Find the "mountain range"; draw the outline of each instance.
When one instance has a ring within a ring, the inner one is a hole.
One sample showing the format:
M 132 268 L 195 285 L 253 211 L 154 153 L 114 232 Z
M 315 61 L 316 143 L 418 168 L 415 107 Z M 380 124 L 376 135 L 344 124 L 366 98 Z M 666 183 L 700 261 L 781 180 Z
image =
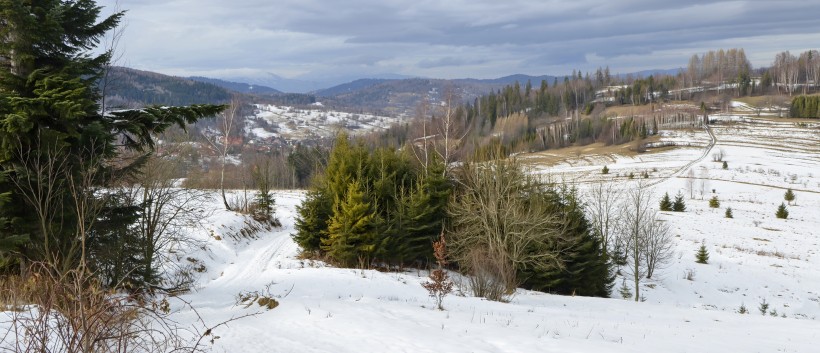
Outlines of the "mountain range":
M 303 80 L 301 88 L 316 87 L 306 93 L 283 93 L 293 91 L 282 87 L 295 87 L 293 82 L 272 74 L 251 78 L 231 80 L 202 77 L 179 77 L 122 67 L 114 67 L 110 69 L 111 84 L 104 89 L 108 107 L 130 107 L 153 104 L 166 105 L 183 105 L 201 103 L 225 103 L 235 94 L 253 96 L 253 101 L 296 106 L 321 102 L 324 106 L 341 111 L 365 111 L 378 114 L 399 115 L 411 115 L 421 101 L 438 105 L 444 98 L 445 92 L 452 92 L 457 99 L 469 101 L 517 82 L 523 86 L 528 82 L 537 88 L 543 79 L 551 86 L 558 77 L 549 75 L 533 76 L 519 74 L 491 79 L 477 79 L 471 78 L 455 79 L 409 78 L 367 78 L 351 80 L 337 85 L 321 88 L 317 82 L 310 83 Z M 635 77 L 656 74 L 675 74 L 679 69 L 666 70 L 648 70 L 630 74 Z M 627 73 L 619 76 L 626 77 Z

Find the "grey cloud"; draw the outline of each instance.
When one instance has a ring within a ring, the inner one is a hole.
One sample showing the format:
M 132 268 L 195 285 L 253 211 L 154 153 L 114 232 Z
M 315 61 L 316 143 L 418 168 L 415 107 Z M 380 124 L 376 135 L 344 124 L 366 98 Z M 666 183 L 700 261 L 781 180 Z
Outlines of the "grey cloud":
M 457 57 L 450 57 L 452 56 L 435 59 L 426 59 L 422 60 L 418 63 L 418 67 L 423 68 L 431 68 L 453 66 L 473 65 L 486 63 L 488 61 L 485 59 L 472 59 Z
M 421 76 L 448 75 L 459 77 L 501 76 L 514 73 L 562 75 L 575 68 L 588 68 L 606 61 L 630 67 L 665 68 L 684 66 L 689 55 L 711 49 L 713 45 L 744 46 L 750 58 L 758 50 L 772 51 L 771 45 L 762 39 L 774 36 L 798 36 L 807 40 L 803 46 L 780 48 L 794 51 L 820 42 L 820 22 L 815 19 L 820 10 L 820 1 L 741 1 L 573 0 L 449 0 L 386 1 L 376 0 L 333 1 L 329 0 L 232 0 L 119 0 L 130 24 L 123 40 L 128 61 L 145 69 L 191 71 L 254 69 L 278 73 L 289 77 L 347 70 L 353 72 L 389 72 Z M 111 6 L 115 0 L 100 0 L 100 5 Z M 768 64 L 769 59 L 754 64 Z

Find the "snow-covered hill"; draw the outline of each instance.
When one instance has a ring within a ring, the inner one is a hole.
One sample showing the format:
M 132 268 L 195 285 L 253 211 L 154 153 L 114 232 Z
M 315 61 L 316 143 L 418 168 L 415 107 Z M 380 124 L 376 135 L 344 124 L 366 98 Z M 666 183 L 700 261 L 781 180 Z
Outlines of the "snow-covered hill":
M 334 136 L 339 130 L 346 131 L 350 134 L 357 134 L 371 131 L 375 129 L 384 129 L 399 121 L 399 118 L 380 116 L 369 114 L 357 114 L 326 109 L 318 102 L 313 104 L 312 109 L 301 109 L 292 107 L 263 104 L 255 104 L 255 115 L 251 118 L 246 120 L 245 133 L 253 140 L 262 140 L 280 138 L 287 140 L 296 140 Z
M 759 120 L 747 121 L 738 117 L 717 118 L 733 122 L 713 125 L 714 142 L 706 131 L 666 133 L 665 139 L 689 142 L 692 146 L 630 157 L 614 155 L 569 156 L 562 162 L 539 170 L 572 181 L 582 189 L 591 181 L 604 180 L 626 185 L 639 182 L 625 175 L 647 171 L 657 199 L 665 192 L 687 194 L 687 212 L 661 214 L 676 234 L 674 260 L 641 288 L 647 301 L 638 303 L 618 298 L 607 299 L 558 296 L 519 290 L 509 303 L 490 302 L 464 292 L 444 298 L 445 311 L 434 310 L 434 301 L 421 286 L 427 276 L 422 270 L 397 273 L 333 268 L 319 262 L 298 259 L 299 250 L 290 237 L 301 192 L 279 192 L 277 215 L 283 222 L 283 228 L 258 233 L 251 238 L 237 237 L 246 222 L 241 215 L 217 209 L 205 222 L 207 227 L 195 234 L 208 242 L 208 249 L 185 254 L 205 265 L 196 290 L 183 296 L 209 324 L 251 313 L 260 314 L 238 320 L 216 329 L 215 351 L 236 352 L 809 352 L 816 352 L 820 331 L 820 160 L 820 133 L 815 126 L 803 127 L 781 121 Z M 237 305 L 237 294 L 255 291 L 278 300 L 279 306 L 271 310 L 255 305 Z M 776 219 L 774 213 L 788 187 L 794 189 L 796 197 L 788 220 Z M 703 241 L 711 253 L 709 264 L 695 264 L 695 251 Z M 174 317 L 182 322 L 195 322 L 197 315 L 180 305 Z M 761 315 L 757 308 L 764 299 L 779 316 Z M 712 160 L 711 153 L 723 149 L 728 168 Z M 689 169 L 695 174 L 694 199 L 688 199 Z M 722 203 L 719 209 L 708 208 L 708 199 L 716 194 Z M 734 209 L 734 219 L 723 218 L 726 206 Z M 612 170 L 608 176 L 599 173 L 604 163 Z M 736 313 L 743 304 L 751 313 Z

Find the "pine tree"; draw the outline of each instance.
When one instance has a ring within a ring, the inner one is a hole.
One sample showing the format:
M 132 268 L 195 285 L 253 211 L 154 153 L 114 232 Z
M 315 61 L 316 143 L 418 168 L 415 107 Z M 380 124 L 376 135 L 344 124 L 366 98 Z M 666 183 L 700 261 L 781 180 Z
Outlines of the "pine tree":
M 725 161 L 723 161 L 722 165 L 722 169 L 728 169 L 728 163 Z
M 732 207 L 727 207 L 726 211 L 725 212 L 725 218 L 733 218 L 733 212 L 731 208 Z
M 780 219 L 787 219 L 789 215 L 789 213 L 785 204 L 781 203 L 776 212 L 776 217 Z
M 717 196 L 713 196 L 709 201 L 709 207 L 712 208 L 718 208 L 720 207 L 720 203 L 718 198 Z
M 667 191 L 664 195 L 660 202 L 660 210 L 663 211 L 671 211 L 673 210 L 673 206 Z
M 81 175 L 91 173 L 94 187 L 105 187 L 112 179 L 136 171 L 154 146 L 154 136 L 174 125 L 182 127 L 199 119 L 217 114 L 225 106 L 205 105 L 186 107 L 149 107 L 142 109 L 101 113 L 99 82 L 112 55 L 110 51 L 94 56 L 92 52 L 106 32 L 116 27 L 124 14 L 119 12 L 97 22 L 101 8 L 92 0 L 61 1 L 55 0 L 34 1 L 0 0 L 0 78 L 0 169 L 9 176 L 0 183 L 0 195 L 8 195 L 8 207 L 0 208 L 0 219 L 6 220 L 0 238 L 0 245 L 14 239 L 18 246 L 13 251 L 0 253 L 1 262 L 18 264 L 22 260 L 48 261 L 66 271 L 82 263 L 87 249 L 86 239 L 93 230 L 85 227 L 89 220 L 78 217 L 74 211 L 80 201 L 71 195 L 101 203 L 104 196 L 86 189 L 90 186 L 77 185 Z M 124 166 L 110 162 L 124 151 L 144 153 L 130 164 Z M 47 199 L 33 200 L 31 190 L 20 185 L 29 185 L 36 189 L 49 188 L 51 193 Z M 46 175 L 38 167 L 56 160 L 61 164 Z
M 709 253 L 706 248 L 704 243 L 702 243 L 697 253 L 696 254 L 696 262 L 702 264 L 708 264 L 709 257 Z
M 789 205 L 791 205 L 791 202 L 795 200 L 795 195 L 792 189 L 787 189 L 787 190 L 784 196 L 784 200 L 788 202 Z
M 376 249 L 376 235 L 374 231 L 374 226 L 377 220 L 371 208 L 371 204 L 366 199 L 366 195 L 359 181 L 354 181 L 349 184 L 347 192 L 343 199 L 337 199 L 333 214 L 328 223 L 328 237 L 321 240 L 322 248 L 331 258 L 342 266 L 348 267 L 358 264 L 368 265 Z
M 678 212 L 683 212 L 687 209 L 686 208 L 683 196 L 679 191 L 675 198 L 675 200 L 672 206 L 673 211 Z
M 601 173 L 604 174 L 608 174 L 609 172 L 609 168 L 605 165 L 602 169 Z

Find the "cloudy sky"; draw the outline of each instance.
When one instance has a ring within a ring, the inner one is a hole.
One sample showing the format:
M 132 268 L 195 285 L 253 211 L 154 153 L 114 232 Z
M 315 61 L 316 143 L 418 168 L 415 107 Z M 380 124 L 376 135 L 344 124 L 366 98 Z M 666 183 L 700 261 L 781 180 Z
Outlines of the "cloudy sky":
M 346 0 L 97 0 L 109 14 L 116 6 L 127 11 L 125 32 L 118 48 L 123 55 L 120 65 L 176 75 L 201 75 L 213 77 L 243 77 L 265 72 L 291 78 L 311 79 L 330 76 L 350 76 L 369 77 L 390 74 L 442 78 L 493 78 L 517 73 L 563 75 L 575 69 L 589 71 L 608 64 L 614 73 L 683 67 L 691 55 L 711 49 L 741 47 L 756 67 L 770 64 L 776 52 L 786 50 L 796 52 L 820 47 L 820 1 L 601 0 Z

